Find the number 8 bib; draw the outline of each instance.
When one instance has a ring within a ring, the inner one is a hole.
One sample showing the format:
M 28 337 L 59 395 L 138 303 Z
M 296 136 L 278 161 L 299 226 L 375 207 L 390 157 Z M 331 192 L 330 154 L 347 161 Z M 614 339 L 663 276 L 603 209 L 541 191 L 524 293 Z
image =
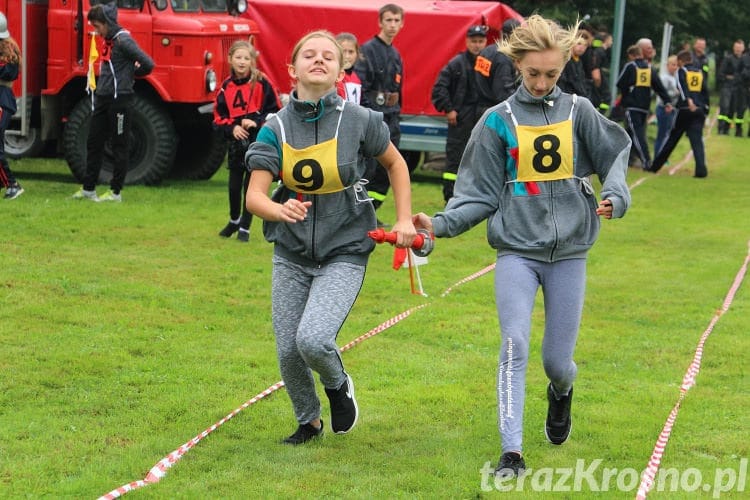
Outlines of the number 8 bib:
M 523 182 L 546 181 L 565 179 L 574 177 L 572 129 L 572 119 L 561 122 L 543 126 L 516 125 L 516 130 L 518 141 L 518 148 L 517 181 Z

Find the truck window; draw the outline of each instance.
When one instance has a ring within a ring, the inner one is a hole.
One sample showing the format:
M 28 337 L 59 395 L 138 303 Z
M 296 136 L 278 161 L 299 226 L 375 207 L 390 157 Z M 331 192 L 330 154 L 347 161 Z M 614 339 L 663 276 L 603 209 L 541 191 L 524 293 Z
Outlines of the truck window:
M 227 12 L 227 4 L 226 0 L 171 0 L 172 5 L 174 12 L 197 12 L 201 10 L 205 12 Z
M 195 12 L 199 11 L 200 7 L 200 0 L 172 0 L 172 7 L 175 12 Z
M 144 0 L 117 0 L 117 5 L 118 9 L 132 9 L 141 10 L 144 2 Z M 88 4 L 92 7 L 98 4 L 104 4 L 108 3 L 108 0 L 90 0 Z
M 203 10 L 207 12 L 227 12 L 227 0 L 202 0 Z

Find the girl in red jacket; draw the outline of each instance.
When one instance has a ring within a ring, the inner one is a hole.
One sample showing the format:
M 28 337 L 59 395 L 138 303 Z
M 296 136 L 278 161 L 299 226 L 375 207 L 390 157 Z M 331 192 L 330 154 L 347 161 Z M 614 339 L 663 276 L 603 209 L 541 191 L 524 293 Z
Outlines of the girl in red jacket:
M 280 108 L 277 92 L 256 67 L 257 51 L 248 41 L 237 41 L 230 47 L 229 56 L 231 75 L 223 83 L 217 95 L 214 108 L 214 128 L 222 133 L 229 140 L 228 155 L 229 178 L 228 185 L 230 218 L 228 224 L 219 232 L 220 236 L 228 238 L 237 232 L 237 239 L 242 242 L 248 242 L 252 215 L 246 210 L 244 197 L 249 183 L 249 173 L 245 166 L 244 158 L 248 147 L 255 140 L 257 133 L 269 114 L 277 112 Z

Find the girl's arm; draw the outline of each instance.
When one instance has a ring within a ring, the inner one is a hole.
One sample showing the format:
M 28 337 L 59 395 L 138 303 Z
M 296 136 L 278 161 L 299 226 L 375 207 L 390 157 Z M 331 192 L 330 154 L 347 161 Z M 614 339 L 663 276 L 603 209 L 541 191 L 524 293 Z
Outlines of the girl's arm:
M 246 196 L 246 207 L 250 212 L 266 221 L 294 223 L 306 217 L 308 207 L 312 204 L 310 201 L 302 202 L 292 198 L 286 200 L 283 204 L 273 201 L 268 195 L 269 190 L 273 180 L 273 174 L 265 170 L 253 170 L 251 173 L 249 184 Z
M 412 221 L 410 177 L 407 165 L 404 159 L 393 144 L 391 142 L 384 153 L 376 157 L 379 162 L 386 169 L 393 190 L 396 209 L 396 216 L 397 220 L 392 230 L 397 233 L 398 237 L 396 244 L 399 247 L 410 247 L 416 235 L 416 230 Z

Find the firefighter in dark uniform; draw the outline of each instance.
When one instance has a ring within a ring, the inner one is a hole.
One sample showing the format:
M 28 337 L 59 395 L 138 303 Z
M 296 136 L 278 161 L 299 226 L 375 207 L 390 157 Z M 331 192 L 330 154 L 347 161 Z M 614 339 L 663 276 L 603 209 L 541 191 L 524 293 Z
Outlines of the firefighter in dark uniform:
M 639 156 L 643 170 L 649 170 L 651 166 L 651 158 L 646 136 L 646 126 L 651 104 L 651 93 L 653 89 L 662 100 L 667 113 L 672 113 L 672 106 L 671 99 L 660 78 L 656 69 L 651 66 L 643 57 L 643 53 L 638 46 L 631 46 L 628 50 L 628 56 L 634 58 L 626 64 L 621 71 L 617 81 L 617 87 L 621 94 L 621 105 L 625 110 L 626 125 L 632 140 L 632 150 Z
M 399 120 L 402 102 L 403 62 L 400 53 L 393 45 L 393 40 L 403 26 L 404 12 L 398 5 L 387 4 L 379 9 L 379 20 L 380 32 L 361 46 L 361 57 L 355 65 L 355 71 L 362 82 L 362 92 L 361 105 L 383 113 L 383 119 L 390 131 L 391 142 L 398 148 L 401 134 Z M 368 180 L 368 194 L 373 200 L 373 205 L 377 209 L 385 199 L 390 185 L 386 171 L 373 159 L 368 159 L 367 168 L 364 178 Z
M 741 57 L 741 71 L 742 83 L 744 90 L 745 94 L 745 98 L 746 108 L 750 100 L 750 47 L 748 47 Z M 750 127 L 748 127 L 748 132 L 747 134 L 750 138 Z
M 732 53 L 723 59 L 719 70 L 718 77 L 721 87 L 718 122 L 718 134 L 729 135 L 730 126 L 735 125 L 735 136 L 742 137 L 743 118 L 746 104 L 745 88 L 742 79 L 742 55 L 746 46 L 742 40 L 736 40 L 733 45 Z
M 693 60 L 692 65 L 700 67 L 704 73 L 704 77 L 708 78 L 710 69 L 708 56 L 706 53 L 706 38 L 698 37 L 693 44 L 693 49 L 691 53 Z
M 481 116 L 481 112 L 478 107 L 478 97 L 474 75 L 474 68 L 478 54 L 485 48 L 487 41 L 487 29 L 483 26 L 472 26 L 467 30 L 466 50 L 452 58 L 441 70 L 433 87 L 431 98 L 433 104 L 438 111 L 445 113 L 448 124 L 446 147 L 446 162 L 443 174 L 443 195 L 446 202 L 453 196 L 453 189 L 459 164 L 473 127 Z
M 683 134 L 687 134 L 692 148 L 695 165 L 694 178 L 704 178 L 708 175 L 705 158 L 705 151 L 702 137 L 704 124 L 709 111 L 709 95 L 707 81 L 701 67 L 692 64 L 692 56 L 690 50 L 683 50 L 677 54 L 679 68 L 677 74 L 679 96 L 676 104 L 677 112 L 674 125 L 666 142 L 657 154 L 649 171 L 656 172 L 666 163 Z
M 515 66 L 510 58 L 498 50 L 497 45 L 493 43 L 483 49 L 477 57 L 474 69 L 480 115 L 487 109 L 503 101 L 513 94 L 517 88 L 519 80 Z M 507 39 L 515 28 L 521 24 L 515 17 L 505 20 L 501 29 L 503 38 Z

